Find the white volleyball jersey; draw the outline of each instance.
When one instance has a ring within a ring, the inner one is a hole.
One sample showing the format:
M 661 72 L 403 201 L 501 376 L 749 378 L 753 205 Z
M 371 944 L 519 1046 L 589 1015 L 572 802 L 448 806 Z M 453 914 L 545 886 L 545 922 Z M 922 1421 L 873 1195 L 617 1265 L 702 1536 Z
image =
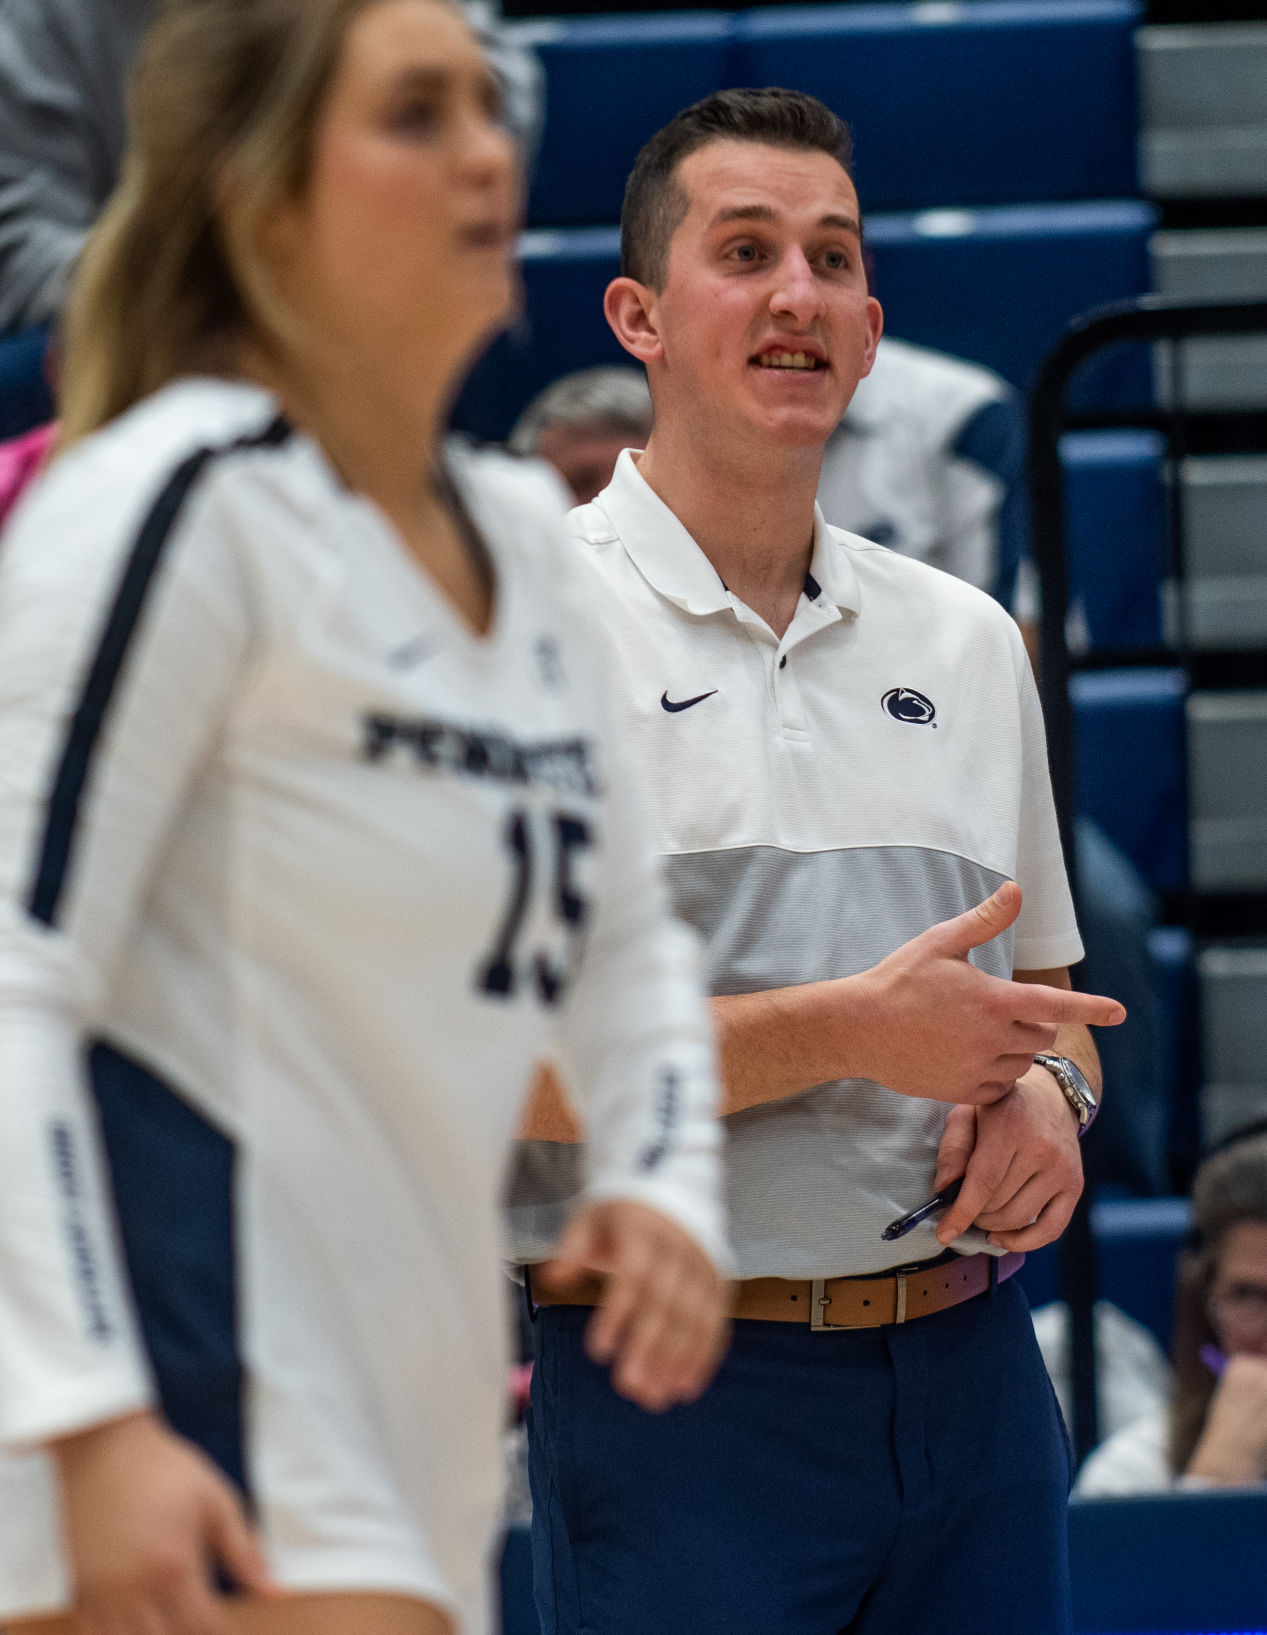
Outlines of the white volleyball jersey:
M 343 488 L 314 442 L 288 428 L 265 392 L 240 384 L 195 379 L 171 386 L 60 459 L 20 511 L 0 553 L 0 1445 L 0 1617 L 60 1604 L 65 1594 L 46 1465 L 21 1450 L 154 1400 L 249 1490 L 276 1575 L 287 1587 L 411 1592 L 448 1607 L 465 1633 L 484 1628 L 486 1555 L 496 1517 L 505 1348 L 498 1191 L 534 1062 L 553 1053 L 591 1123 L 588 1194 L 640 1199 L 675 1218 L 721 1261 L 715 1068 L 692 938 L 667 917 L 656 862 L 609 715 L 606 668 L 557 518 L 505 460 L 457 459 L 451 474 L 492 554 L 496 583 L 492 629 L 478 639 L 418 568 L 375 506 Z

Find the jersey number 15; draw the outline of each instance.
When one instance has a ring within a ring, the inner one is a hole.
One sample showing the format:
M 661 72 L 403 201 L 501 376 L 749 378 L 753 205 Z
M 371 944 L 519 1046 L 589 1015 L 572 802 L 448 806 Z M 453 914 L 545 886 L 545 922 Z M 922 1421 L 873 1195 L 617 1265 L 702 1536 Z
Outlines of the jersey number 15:
M 566 987 L 588 915 L 588 899 L 576 888 L 575 867 L 578 854 L 592 845 L 590 826 L 580 816 L 567 813 L 534 814 L 525 808 L 516 808 L 509 813 L 503 832 L 503 842 L 512 863 L 509 897 L 491 950 L 477 967 L 477 987 L 486 994 L 514 998 L 526 980 L 544 1005 L 558 1004 Z M 543 908 L 549 926 L 558 928 L 551 948 L 523 949 L 527 929 L 540 915 Z M 544 872 L 540 866 L 542 849 L 550 856 Z M 543 884 L 549 895 L 546 904 L 539 901 Z

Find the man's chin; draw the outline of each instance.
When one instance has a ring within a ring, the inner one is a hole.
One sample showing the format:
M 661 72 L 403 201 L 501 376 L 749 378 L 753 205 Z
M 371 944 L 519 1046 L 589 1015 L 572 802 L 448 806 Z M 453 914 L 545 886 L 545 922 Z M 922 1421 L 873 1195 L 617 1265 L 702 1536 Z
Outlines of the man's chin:
M 760 418 L 759 427 L 763 441 L 774 447 L 793 449 L 822 449 L 838 424 L 836 417 L 826 422 L 820 416 L 808 417 L 799 416 L 764 416 Z

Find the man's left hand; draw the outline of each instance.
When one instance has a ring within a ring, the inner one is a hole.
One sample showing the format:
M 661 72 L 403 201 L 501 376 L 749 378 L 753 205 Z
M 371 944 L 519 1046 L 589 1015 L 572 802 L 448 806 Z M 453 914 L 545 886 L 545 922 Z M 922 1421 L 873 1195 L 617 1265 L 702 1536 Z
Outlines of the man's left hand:
M 956 1203 L 947 1210 L 937 1229 L 937 1240 L 945 1247 L 973 1225 L 987 1232 L 991 1243 L 1009 1251 L 1032 1251 L 1056 1239 L 1068 1224 L 1083 1187 L 1083 1174 L 1076 1121 L 1056 1079 L 1036 1063 L 1004 1098 L 987 1106 L 958 1105 L 951 1110 L 939 1150 L 935 1190 L 962 1174 L 964 1184 Z

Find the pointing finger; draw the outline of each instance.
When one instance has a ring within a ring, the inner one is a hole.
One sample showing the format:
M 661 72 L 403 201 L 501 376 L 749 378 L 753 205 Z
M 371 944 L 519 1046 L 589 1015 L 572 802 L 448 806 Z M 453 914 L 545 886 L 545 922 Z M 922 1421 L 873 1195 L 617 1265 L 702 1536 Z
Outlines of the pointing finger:
M 1020 1021 L 1103 1026 L 1117 1026 L 1126 1019 L 1126 1010 L 1118 1001 L 1106 996 L 1088 994 L 1036 984 L 1012 984 L 1017 990 L 1015 1016 Z

